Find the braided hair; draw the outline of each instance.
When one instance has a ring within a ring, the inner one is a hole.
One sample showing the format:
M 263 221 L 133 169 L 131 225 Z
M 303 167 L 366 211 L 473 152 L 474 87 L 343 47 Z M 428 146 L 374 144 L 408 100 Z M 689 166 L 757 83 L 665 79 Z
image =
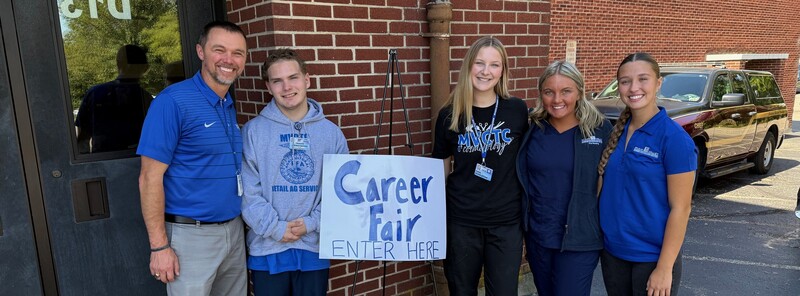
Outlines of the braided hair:
M 597 194 L 599 198 L 603 183 L 603 179 L 605 168 L 612 153 L 616 148 L 622 133 L 627 122 L 631 115 L 631 111 L 629 107 L 626 107 L 621 113 L 613 128 L 608 140 L 607 145 L 603 151 L 601 155 L 600 161 L 598 165 L 598 187 Z

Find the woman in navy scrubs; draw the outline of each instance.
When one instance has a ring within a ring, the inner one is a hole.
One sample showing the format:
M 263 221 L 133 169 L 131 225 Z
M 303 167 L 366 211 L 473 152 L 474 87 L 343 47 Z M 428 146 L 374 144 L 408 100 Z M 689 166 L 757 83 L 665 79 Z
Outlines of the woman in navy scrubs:
M 609 295 L 677 295 L 681 273 L 681 246 L 684 240 L 690 212 L 692 191 L 697 161 L 697 154 L 693 142 L 686 132 L 666 114 L 665 110 L 657 105 L 656 96 L 662 81 L 658 64 L 651 56 L 645 53 L 636 53 L 628 56 L 622 61 L 617 71 L 619 95 L 626 106 L 615 126 L 598 168 L 602 183 L 600 198 L 600 221 L 604 236 L 604 250 L 601 255 L 604 282 Z
M 543 296 L 558 295 L 589 295 L 593 276 L 603 244 L 598 222 L 597 185 L 597 166 L 611 130 L 611 125 L 596 108 L 584 98 L 584 78 L 573 64 L 556 60 L 547 67 L 539 80 L 540 96 L 537 100 L 537 108 L 529 115 L 533 124 L 522 143 L 517 161 L 518 175 L 525 190 L 523 201 L 523 218 L 527 255 L 538 294 Z
M 522 251 L 523 237 L 520 222 L 521 187 L 518 182 L 515 167 L 515 159 L 522 138 L 528 128 L 526 102 L 509 96 L 508 89 L 509 74 L 507 52 L 497 38 L 483 36 L 473 43 L 467 52 L 459 74 L 458 82 L 450 96 L 449 102 L 439 113 L 436 125 L 432 157 L 443 159 L 448 175 L 446 183 L 447 236 L 447 256 L 444 262 L 444 269 L 451 295 L 476 295 L 480 276 L 483 270 L 487 295 L 516 295 Z M 454 168 L 450 174 L 450 158 Z

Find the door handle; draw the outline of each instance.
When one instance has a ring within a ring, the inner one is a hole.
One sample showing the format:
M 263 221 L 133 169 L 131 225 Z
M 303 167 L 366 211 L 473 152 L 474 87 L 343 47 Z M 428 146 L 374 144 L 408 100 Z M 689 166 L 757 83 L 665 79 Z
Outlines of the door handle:
M 72 180 L 72 193 L 74 213 L 76 222 L 80 222 L 108 218 L 110 217 L 106 180 L 104 177 L 97 178 L 76 180 Z
M 758 113 L 756 111 L 752 111 L 747 114 L 750 116 L 754 116 Z
M 737 113 L 734 113 L 733 115 L 732 113 L 730 117 L 733 119 L 737 119 L 735 120 L 741 119 L 741 114 Z

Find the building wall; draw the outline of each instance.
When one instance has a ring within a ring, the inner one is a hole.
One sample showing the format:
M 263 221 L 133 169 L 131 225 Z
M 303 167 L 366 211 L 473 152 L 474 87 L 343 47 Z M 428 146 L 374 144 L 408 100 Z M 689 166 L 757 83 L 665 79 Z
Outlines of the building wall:
M 753 69 L 765 70 L 764 65 L 775 75 L 792 114 L 800 41 L 800 1 L 792 0 L 757 1 L 743 0 L 722 1 L 716 0 L 685 0 L 663 1 L 656 0 L 626 1 L 603 0 L 597 1 L 565 0 L 553 0 L 551 11 L 551 48 L 549 54 L 550 59 L 564 59 L 567 40 L 577 40 L 577 55 L 576 64 L 586 77 L 587 92 L 597 92 L 613 78 L 619 62 L 628 54 L 638 51 L 650 52 L 660 63 L 693 62 L 704 62 L 706 54 L 727 53 L 754 53 L 758 54 L 789 53 L 789 59 L 769 62 L 761 61 L 749 61 Z M 744 63 L 744 68 L 749 70 L 748 63 Z
M 293 47 L 307 60 L 312 86 L 308 95 L 321 103 L 328 118 L 341 127 L 352 153 L 372 153 L 386 80 L 389 48 L 397 48 L 399 64 L 409 116 L 411 136 L 416 149 L 412 152 L 404 146 L 408 140 L 402 118 L 399 90 L 395 91 L 394 118 L 392 147 L 394 154 L 429 155 L 431 151 L 431 110 L 442 106 L 431 106 L 430 91 L 429 41 L 426 17 L 426 0 L 337 0 L 281 1 L 227 0 L 228 19 L 240 25 L 246 31 L 250 55 L 243 77 L 238 80 L 236 93 L 240 124 L 254 117 L 271 99 L 260 78 L 260 66 L 269 51 L 277 47 Z M 467 48 L 477 38 L 487 35 L 498 37 L 506 46 L 510 57 L 511 81 L 510 88 L 512 95 L 531 99 L 536 93 L 536 79 L 547 64 L 549 32 L 549 2 L 538 0 L 457 0 L 452 2 L 450 82 L 455 83 L 460 65 Z M 382 283 L 383 265 L 367 261 L 360 263 L 356 289 L 358 295 L 380 295 L 382 287 L 386 287 L 386 295 L 433 295 L 433 281 L 428 264 L 411 262 L 389 262 L 386 267 L 386 282 Z M 350 295 L 356 264 L 351 261 L 333 261 L 330 273 L 330 295 Z M 382 130 L 380 154 L 389 154 L 386 124 Z M 388 111 L 383 120 L 388 121 Z

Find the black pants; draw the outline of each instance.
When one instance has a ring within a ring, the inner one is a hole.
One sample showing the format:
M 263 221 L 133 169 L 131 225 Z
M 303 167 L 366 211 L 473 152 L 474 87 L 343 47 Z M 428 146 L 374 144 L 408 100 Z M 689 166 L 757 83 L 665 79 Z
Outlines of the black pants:
M 647 295 L 647 283 L 652 272 L 655 268 L 658 262 L 632 262 L 617 258 L 606 251 L 601 251 L 601 266 L 605 285 L 608 295 L 620 296 Z M 671 296 L 677 296 L 682 272 L 682 256 L 680 252 L 673 267 L 672 273 L 673 279 L 671 289 Z
M 449 293 L 454 296 L 476 295 L 481 272 L 483 268 L 486 296 L 499 295 L 497 296 L 517 295 L 519 271 L 522 258 L 522 245 L 523 235 L 519 224 L 497 226 L 485 228 L 465 226 L 452 223 L 448 223 L 447 230 L 447 256 L 444 262 L 444 270 L 448 283 Z

